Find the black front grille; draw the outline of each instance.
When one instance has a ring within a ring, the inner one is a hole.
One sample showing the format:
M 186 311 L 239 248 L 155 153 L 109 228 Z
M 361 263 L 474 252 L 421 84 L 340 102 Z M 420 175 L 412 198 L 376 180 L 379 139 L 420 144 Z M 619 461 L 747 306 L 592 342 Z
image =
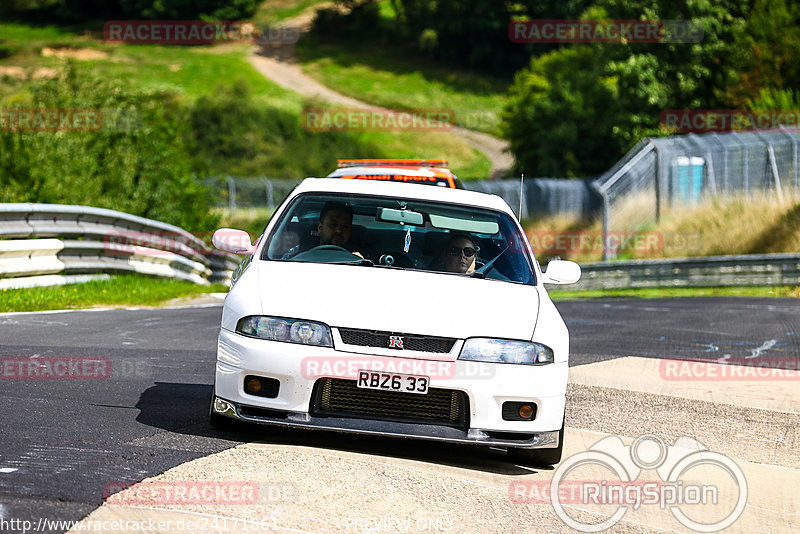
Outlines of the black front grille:
M 427 394 L 418 394 L 357 388 L 355 380 L 349 380 L 324 378 L 317 381 L 312 395 L 311 410 L 313 415 L 354 417 L 395 421 L 401 422 L 442 424 L 462 428 L 468 428 L 468 402 L 466 394 L 462 391 L 437 388 L 430 388 Z
M 402 341 L 403 350 L 409 350 L 433 353 L 449 353 L 454 345 L 456 340 L 452 338 L 434 337 L 399 333 L 340 328 L 339 330 L 342 340 L 345 344 L 370 347 L 390 348 L 390 336 L 398 336 Z

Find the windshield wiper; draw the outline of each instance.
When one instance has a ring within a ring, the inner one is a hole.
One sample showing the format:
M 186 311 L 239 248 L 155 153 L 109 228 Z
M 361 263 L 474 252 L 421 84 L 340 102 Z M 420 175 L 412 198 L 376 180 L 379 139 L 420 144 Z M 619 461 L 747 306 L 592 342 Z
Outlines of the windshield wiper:
M 375 265 L 373 261 L 365 258 L 359 258 L 361 259 L 350 261 L 328 262 L 324 262 L 326 263 L 342 265 L 358 265 L 371 267 Z

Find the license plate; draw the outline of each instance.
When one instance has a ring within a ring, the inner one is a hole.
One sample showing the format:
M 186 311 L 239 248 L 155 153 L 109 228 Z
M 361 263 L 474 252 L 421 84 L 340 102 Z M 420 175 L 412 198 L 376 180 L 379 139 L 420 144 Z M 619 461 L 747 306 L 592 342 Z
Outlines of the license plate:
M 363 370 L 359 370 L 358 374 L 357 385 L 358 388 L 421 394 L 428 393 L 429 377 L 425 376 L 391 373 Z

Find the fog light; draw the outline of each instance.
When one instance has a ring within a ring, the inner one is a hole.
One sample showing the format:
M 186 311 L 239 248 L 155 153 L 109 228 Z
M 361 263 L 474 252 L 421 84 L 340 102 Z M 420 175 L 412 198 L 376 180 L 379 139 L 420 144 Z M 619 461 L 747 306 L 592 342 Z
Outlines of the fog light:
M 267 377 L 251 375 L 246 375 L 243 380 L 244 392 L 247 394 L 267 398 L 276 398 L 278 395 L 280 387 L 280 382 L 278 379 Z
M 531 406 L 527 404 L 524 404 L 519 407 L 518 412 L 520 418 L 528 420 L 533 417 L 534 411 Z
M 247 393 L 254 394 L 258 394 L 262 389 L 262 385 L 259 379 L 254 377 L 250 377 L 245 384 L 245 389 Z
M 510 401 L 502 403 L 502 419 L 508 421 L 531 421 L 535 419 L 537 410 L 536 404 L 532 402 L 518 402 Z

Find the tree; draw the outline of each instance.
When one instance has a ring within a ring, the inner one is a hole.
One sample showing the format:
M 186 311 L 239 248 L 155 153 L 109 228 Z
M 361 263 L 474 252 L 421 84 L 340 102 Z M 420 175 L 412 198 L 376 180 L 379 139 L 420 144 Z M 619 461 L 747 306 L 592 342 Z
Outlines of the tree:
M 658 123 L 661 113 L 668 109 L 720 108 L 729 104 L 727 91 L 737 76 L 733 60 L 736 54 L 735 34 L 745 23 L 747 0 L 731 0 L 721 3 L 713 3 L 702 0 L 640 0 L 631 2 L 619 0 L 599 0 L 581 17 L 586 19 L 687 20 L 703 25 L 703 40 L 695 43 L 649 43 L 575 44 L 532 60 L 530 66 L 518 73 L 504 117 L 504 130 L 518 163 L 519 170 L 541 174 L 568 176 L 594 175 L 604 171 L 644 136 L 662 134 Z M 572 121 L 551 129 L 548 124 L 552 120 Z
M 517 170 L 533 176 L 586 176 L 600 173 L 613 163 L 623 148 L 620 136 L 615 134 L 615 127 L 622 119 L 616 79 L 606 72 L 601 48 L 596 46 L 584 46 L 557 50 L 533 59 L 529 67 L 518 73 L 510 90 L 509 102 L 503 114 L 502 125 L 516 159 Z
M 218 217 L 211 214 L 209 193 L 193 179 L 191 171 L 191 159 L 183 141 L 187 122 L 184 109 L 171 95 L 156 93 L 131 94 L 120 87 L 90 78 L 70 66 L 60 78 L 41 82 L 33 88 L 31 99 L 23 107 L 41 110 L 95 110 L 99 115 L 98 128 L 80 128 L 76 131 L 31 131 L 25 128 L 0 132 L 0 202 L 33 202 L 79 204 L 110 208 L 178 225 L 190 231 L 207 231 L 216 224 Z
M 741 73 L 728 88 L 728 99 L 740 107 L 749 100 L 759 97 L 762 90 L 766 88 L 785 89 L 800 88 L 800 66 L 797 60 L 800 55 L 800 4 L 783 0 L 755 0 L 746 23 L 737 28 L 735 34 L 735 51 L 734 64 Z

